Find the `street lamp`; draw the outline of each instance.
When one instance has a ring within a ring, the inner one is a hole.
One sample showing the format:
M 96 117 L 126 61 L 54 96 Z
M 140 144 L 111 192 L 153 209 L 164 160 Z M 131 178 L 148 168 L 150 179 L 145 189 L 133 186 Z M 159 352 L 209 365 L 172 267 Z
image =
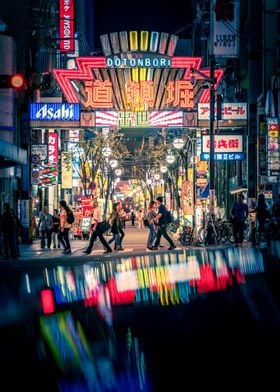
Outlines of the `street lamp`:
M 191 72 L 197 74 L 209 84 L 210 94 L 210 109 L 209 132 L 210 143 L 209 158 L 209 210 L 210 214 L 214 214 L 215 196 L 215 167 L 214 154 L 215 150 L 214 143 L 214 130 L 215 108 L 215 74 L 214 70 L 215 64 L 215 59 L 213 55 L 210 55 L 210 77 L 209 77 L 200 71 L 194 68 L 191 68 Z
M 173 143 L 172 143 L 175 148 L 175 149 L 180 150 L 183 148 L 185 143 L 183 139 L 181 138 L 177 138 L 175 139 L 174 139 Z
M 166 157 L 166 160 L 168 164 L 173 164 L 175 160 L 175 159 L 174 155 L 170 154 L 169 153 Z
M 110 165 L 113 169 L 117 167 L 118 165 L 118 161 L 114 159 L 113 158 L 110 162 L 109 161 Z
M 168 171 L 168 170 L 167 166 L 161 166 L 160 169 L 161 173 L 164 174 Z

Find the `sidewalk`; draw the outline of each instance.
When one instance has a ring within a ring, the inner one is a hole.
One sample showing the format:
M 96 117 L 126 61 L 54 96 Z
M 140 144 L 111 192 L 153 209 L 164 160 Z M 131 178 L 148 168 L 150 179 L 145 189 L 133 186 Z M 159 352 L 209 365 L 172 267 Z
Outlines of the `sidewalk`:
M 130 222 L 126 222 L 125 235 L 123 242 L 124 251 L 114 251 L 109 255 L 120 256 L 124 254 L 137 252 L 138 253 L 146 253 L 146 247 L 149 230 L 145 226 L 145 230 L 139 230 L 136 225 L 133 227 Z M 57 249 L 48 248 L 40 249 L 40 239 L 36 239 L 32 244 L 24 244 L 20 245 L 21 256 L 18 260 L 45 259 L 66 257 L 68 256 L 63 254 L 63 248 Z M 87 257 L 83 252 L 86 248 L 89 242 L 88 240 L 70 239 L 72 255 Z M 93 256 L 103 256 L 104 249 L 99 240 L 97 240 L 90 255 Z M 161 244 L 163 245 L 162 250 L 166 251 L 169 246 L 168 242 L 162 237 Z M 177 246 L 176 250 L 182 250 L 183 248 L 181 244 L 177 241 L 175 241 Z M 111 236 L 104 236 L 107 241 L 111 239 Z M 112 242 L 110 245 L 113 250 L 114 245 Z
M 99 240 L 97 240 L 90 255 L 87 255 L 83 253 L 87 246 L 89 241 L 85 240 L 70 239 L 72 255 L 65 255 L 63 252 L 63 248 L 58 249 L 48 248 L 40 249 L 40 239 L 36 239 L 32 244 L 20 244 L 20 250 L 21 256 L 17 262 L 31 260 L 45 260 L 49 259 L 54 260 L 58 260 L 61 258 L 69 258 L 69 256 L 76 256 L 76 259 L 83 257 L 83 261 L 92 258 L 89 256 L 95 256 L 99 259 L 101 257 L 111 257 L 118 258 L 124 256 L 129 256 L 138 254 L 153 253 L 163 253 L 168 252 L 169 243 L 162 237 L 161 242 L 161 246 L 158 251 L 154 251 L 146 250 L 147 240 L 149 231 L 146 227 L 140 231 L 136 226 L 133 227 L 130 222 L 126 222 L 125 235 L 123 242 L 124 251 L 114 251 L 111 253 L 105 255 L 103 247 Z M 176 249 L 173 251 L 181 251 L 190 248 L 194 249 L 197 248 L 201 249 L 203 247 L 190 246 L 192 247 L 185 247 L 180 244 L 180 242 L 173 239 L 176 245 Z M 213 248 L 219 248 L 232 247 L 232 245 L 214 245 Z M 105 235 L 105 239 L 108 241 L 112 237 Z M 112 250 L 114 246 L 112 242 L 111 246 Z M 1 261 L 5 259 L 0 257 Z

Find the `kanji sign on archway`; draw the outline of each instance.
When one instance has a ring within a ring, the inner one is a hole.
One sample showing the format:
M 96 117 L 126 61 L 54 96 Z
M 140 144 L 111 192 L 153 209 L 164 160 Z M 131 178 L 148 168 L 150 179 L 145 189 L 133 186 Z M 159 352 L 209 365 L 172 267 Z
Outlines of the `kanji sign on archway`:
M 53 73 L 68 103 L 80 103 L 84 111 L 96 111 L 104 114 L 108 109 L 108 115 L 115 118 L 115 114 L 110 115 L 109 110 L 113 113 L 121 113 L 116 123 L 126 120 L 135 126 L 144 125 L 146 119 L 151 117 L 159 119 L 160 112 L 167 112 L 171 115 L 179 111 L 192 111 L 198 102 L 209 102 L 209 89 L 198 90 L 197 86 L 190 82 L 192 68 L 201 70 L 205 76 L 210 76 L 209 68 L 201 69 L 202 57 L 174 56 L 178 37 L 164 33 L 148 32 L 143 31 L 139 32 L 129 32 L 113 33 L 101 37 L 104 56 L 77 57 L 74 65 L 72 60 L 72 69 L 55 69 Z M 216 88 L 221 81 L 223 74 L 223 70 L 215 69 Z M 146 112 L 146 115 L 137 115 L 137 112 Z M 135 113 L 129 116 L 125 113 Z M 166 120 L 162 126 L 166 126 Z M 103 115 L 99 114 L 99 119 Z M 162 114 L 166 119 L 166 115 Z

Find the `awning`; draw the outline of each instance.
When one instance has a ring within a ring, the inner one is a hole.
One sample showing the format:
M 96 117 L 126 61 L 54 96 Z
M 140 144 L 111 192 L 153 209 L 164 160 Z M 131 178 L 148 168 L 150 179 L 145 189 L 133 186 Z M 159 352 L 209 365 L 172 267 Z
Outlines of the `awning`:
M 21 148 L 14 144 L 9 143 L 3 140 L 0 140 L 0 168 L 14 166 L 18 164 L 27 164 L 27 151 Z
M 238 188 L 237 188 L 230 191 L 231 196 L 232 195 L 240 193 L 247 192 L 248 190 L 248 188 L 243 186 Z

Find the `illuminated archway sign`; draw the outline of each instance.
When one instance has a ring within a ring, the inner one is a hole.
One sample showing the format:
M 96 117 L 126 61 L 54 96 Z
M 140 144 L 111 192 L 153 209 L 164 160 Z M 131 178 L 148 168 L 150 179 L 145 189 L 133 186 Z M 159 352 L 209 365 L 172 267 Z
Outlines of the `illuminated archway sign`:
M 117 47 L 119 40 L 125 47 L 125 40 L 121 41 L 125 32 L 110 34 L 110 40 L 114 34 L 119 38 L 112 42 L 102 46 L 106 56 L 81 57 L 75 58 L 76 64 L 75 69 L 55 69 L 53 73 L 68 103 L 79 103 L 87 111 L 92 111 L 96 113 L 95 126 L 129 126 L 134 127 L 161 126 L 183 126 L 183 111 L 193 110 L 195 105 L 194 98 L 194 87 L 190 81 L 191 68 L 200 69 L 205 76 L 210 76 L 210 69 L 201 69 L 202 57 L 171 56 L 175 49 L 176 43 L 173 44 L 173 52 L 167 44 L 173 40 L 167 37 L 165 41 L 161 38 L 165 33 L 150 33 L 150 41 L 148 32 L 140 32 L 138 42 L 135 38 L 138 32 L 129 32 L 129 46 L 131 50 L 122 51 Z M 198 102 L 209 102 L 209 89 L 204 89 Z M 216 87 L 220 82 L 223 74 L 223 70 L 215 69 Z M 114 54 L 110 51 L 112 45 Z M 154 39 L 158 35 L 158 42 Z

